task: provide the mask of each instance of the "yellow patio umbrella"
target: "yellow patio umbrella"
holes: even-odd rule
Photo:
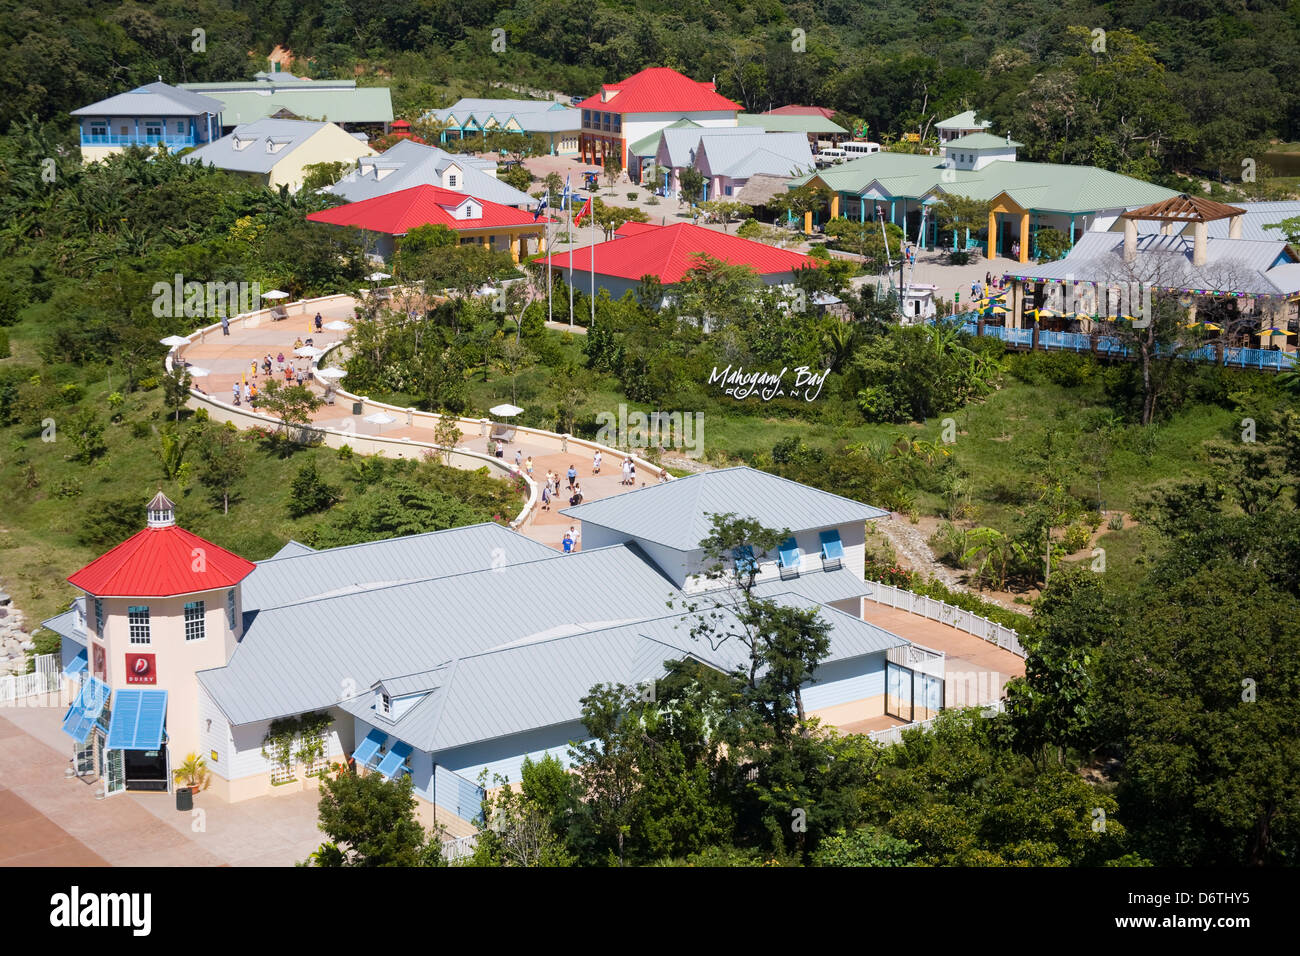
[[[1217,325],[1213,323],[1204,323],[1204,327],[1207,331],[1218,332],[1222,331],[1222,327]]]
[[[1037,309],[1031,310],[1033,315],[1037,318],[1054,318],[1063,317],[1066,313],[1047,307],[1043,307]]]

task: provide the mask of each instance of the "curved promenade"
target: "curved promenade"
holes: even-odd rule
[[[232,403],[232,385],[248,375],[268,352],[273,358],[281,352],[301,370],[308,360],[292,357],[294,340],[312,338],[315,347],[330,349],[343,343],[347,331],[314,333],[313,317],[320,311],[324,321],[353,321],[359,300],[349,295],[338,295],[298,301],[273,310],[287,314],[276,321],[268,308],[229,319],[229,334],[224,336],[219,322],[188,335],[189,343],[169,353],[165,363],[169,372],[177,355],[190,365],[209,370],[209,375],[192,380],[190,408],[205,407],[213,420],[233,422],[239,428],[275,428],[280,423],[274,417]],[[487,454],[490,423],[484,419],[457,419],[463,437],[451,455],[451,465],[472,470],[486,466],[506,476],[513,473],[516,451],[523,462],[533,457],[535,481],[526,479],[530,498],[510,525],[531,538],[559,550],[564,532],[572,523],[557,513],[564,505],[554,501],[549,511],[541,510],[540,486],[548,468],[561,476],[561,492],[567,502],[565,474],[573,464],[587,502],[632,489],[621,484],[620,463],[629,453],[615,448],[545,430],[518,427],[501,460]],[[344,379],[332,405],[324,405],[312,415],[312,426],[330,447],[350,446],[356,453],[408,458],[442,450],[433,439],[440,415],[389,405],[349,393]],[[632,456],[636,466],[636,488],[659,481],[661,470],[642,458]],[[381,426],[363,420],[382,411],[396,420]],[[592,457],[598,448],[604,456],[600,475],[592,474]],[[261,388],[267,378],[258,368],[254,379]],[[319,396],[324,390],[317,381],[310,386]]]

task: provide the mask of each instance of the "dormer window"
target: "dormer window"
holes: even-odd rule
[[[467,203],[464,208],[464,218],[468,219],[475,218],[475,214],[474,205]]]
[[[457,181],[458,179],[456,174],[452,173],[448,175],[448,187],[453,189],[457,188]]]
[[[379,692],[379,712],[385,716],[391,716],[391,699],[388,693],[381,689]]]

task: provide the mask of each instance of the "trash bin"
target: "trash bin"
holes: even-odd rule
[[[193,807],[193,792],[191,787],[178,787],[175,792],[176,794],[176,809],[179,811],[190,811]]]
[[[361,402],[354,402],[352,406],[352,414],[355,416],[360,416],[363,411],[363,407]]]

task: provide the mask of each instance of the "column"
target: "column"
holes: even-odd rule
[[[512,260],[516,264],[520,262],[522,250],[522,238],[514,234],[509,234],[510,252]]]
[[[895,202],[891,198],[890,205],[890,224],[896,224],[895,213]]]
[[[866,201],[865,197],[859,197],[859,203],[860,223],[866,221],[865,211],[866,207]]]
[[[832,195],[830,210],[830,218],[834,219],[839,217],[840,199],[839,193],[837,192]]]
[[[997,254],[997,215],[995,211],[990,211],[988,221],[988,229],[987,258],[994,258]]]
[[[1070,245],[1073,249],[1075,242],[1075,218],[1074,214],[1070,214]]]
[[[804,213],[804,233],[811,233],[813,228],[812,223],[812,212],[810,211]]]
[[[1023,264],[1028,263],[1029,259],[1029,224],[1030,220],[1029,213],[1026,212],[1021,215],[1020,228],[1020,237],[1019,241],[1020,249],[1020,254],[1019,261]]]

